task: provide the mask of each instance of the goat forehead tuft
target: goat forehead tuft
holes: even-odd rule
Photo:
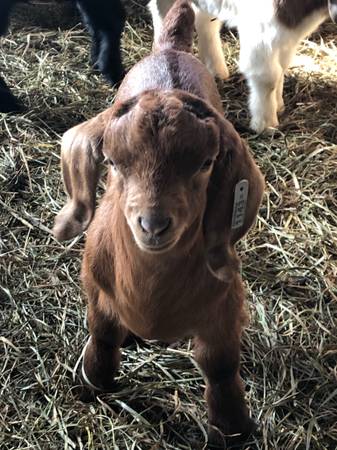
[[[185,111],[187,111],[194,115],[199,119],[204,120],[208,118],[212,117],[212,113],[211,113],[209,108],[202,102],[200,100],[196,99],[191,100],[189,99],[188,101],[184,101],[183,106]]]
[[[119,118],[130,112],[135,105],[137,104],[138,98],[139,97],[132,97],[132,98],[127,100],[127,101],[121,103],[117,103],[115,106],[114,111],[114,116],[117,118]]]
[[[110,148],[114,155],[110,155],[116,160],[123,162],[124,166],[133,167],[140,172],[146,170],[156,171],[160,166],[160,170],[170,170],[170,166],[181,168],[183,172],[188,170],[188,166],[197,166],[206,157],[213,157],[217,154],[219,146],[219,129],[218,122],[211,116],[210,111],[202,100],[170,92],[148,92],[142,94],[136,99],[126,102],[126,106],[121,105],[105,134],[105,148]]]
[[[184,135],[184,132],[198,131],[205,131],[210,124],[206,119],[214,120],[214,118],[211,111],[203,101],[193,97],[191,98],[185,96],[179,96],[174,93],[165,93],[150,94],[144,95],[139,101],[134,110],[133,118],[136,124],[144,129],[156,134],[163,130],[167,129],[174,133],[178,132]]]
[[[158,129],[173,124],[179,127],[179,122],[189,121],[190,127],[197,126],[197,121],[205,122],[208,120],[214,120],[214,111],[201,99],[186,92],[176,90],[165,91],[154,89],[140,94],[116,105],[113,116],[117,119],[123,119],[127,118],[131,119],[133,126]]]
[[[156,109],[160,107],[164,109],[173,110],[181,109],[182,105],[181,100],[171,93],[164,92],[153,90],[155,91],[150,91],[146,92],[141,96],[139,98],[138,104],[137,106],[141,109],[145,111],[147,110]]]

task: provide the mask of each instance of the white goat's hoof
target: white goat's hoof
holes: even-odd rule
[[[214,58],[205,61],[203,61],[208,70],[211,74],[212,76],[217,78],[220,79],[225,80],[229,78],[229,71],[225,62],[226,61],[219,60],[221,61],[214,61]]]
[[[227,66],[223,66],[221,67],[220,66],[213,68],[209,68],[209,70],[214,77],[223,80],[227,80],[229,77],[230,75]]]
[[[277,119],[272,120],[260,119],[252,118],[250,124],[250,128],[254,131],[259,134],[270,129],[274,129],[278,127],[279,123]]]

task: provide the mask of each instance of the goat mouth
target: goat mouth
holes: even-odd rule
[[[162,244],[156,244],[152,245],[146,244],[145,243],[138,240],[137,239],[137,243],[141,250],[145,251],[145,252],[154,254],[158,254],[166,252],[172,248],[175,244],[176,243],[176,239],[168,242],[166,242]]]

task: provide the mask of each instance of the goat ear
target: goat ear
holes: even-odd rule
[[[99,163],[103,160],[102,145],[103,135],[109,115],[107,110],[94,118],[70,129],[63,136],[61,146],[61,162],[64,185],[68,195],[68,199],[67,203],[59,213],[55,220],[53,231],[54,236],[61,241],[72,238],[84,231],[87,228],[93,217],[95,209],[96,190],[99,174]]]
[[[208,188],[206,212],[204,218],[204,229],[209,268],[213,274],[224,281],[228,281],[234,272],[239,269],[239,263],[235,253],[234,244],[245,235],[255,220],[263,194],[264,184],[263,176],[251,156],[248,148],[230,123],[226,120],[219,116],[220,136],[220,151],[212,173]]]
[[[328,0],[328,4],[329,12],[331,18],[333,22],[337,23],[337,0]]]

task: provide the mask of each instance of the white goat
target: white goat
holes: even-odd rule
[[[196,14],[196,26],[199,42],[199,55],[212,74],[225,80],[229,75],[222,50],[222,45],[219,32],[223,21],[229,26],[238,28],[240,43],[240,71],[245,75],[250,90],[249,107],[251,115],[250,127],[257,132],[262,132],[265,128],[278,126],[278,112],[284,111],[283,92],[284,75],[296,51],[299,42],[315,30],[330,15],[333,21],[337,21],[337,0],[193,0]],[[149,6],[153,20],[155,42],[160,31],[162,20],[173,1],[169,0],[151,0]]]

